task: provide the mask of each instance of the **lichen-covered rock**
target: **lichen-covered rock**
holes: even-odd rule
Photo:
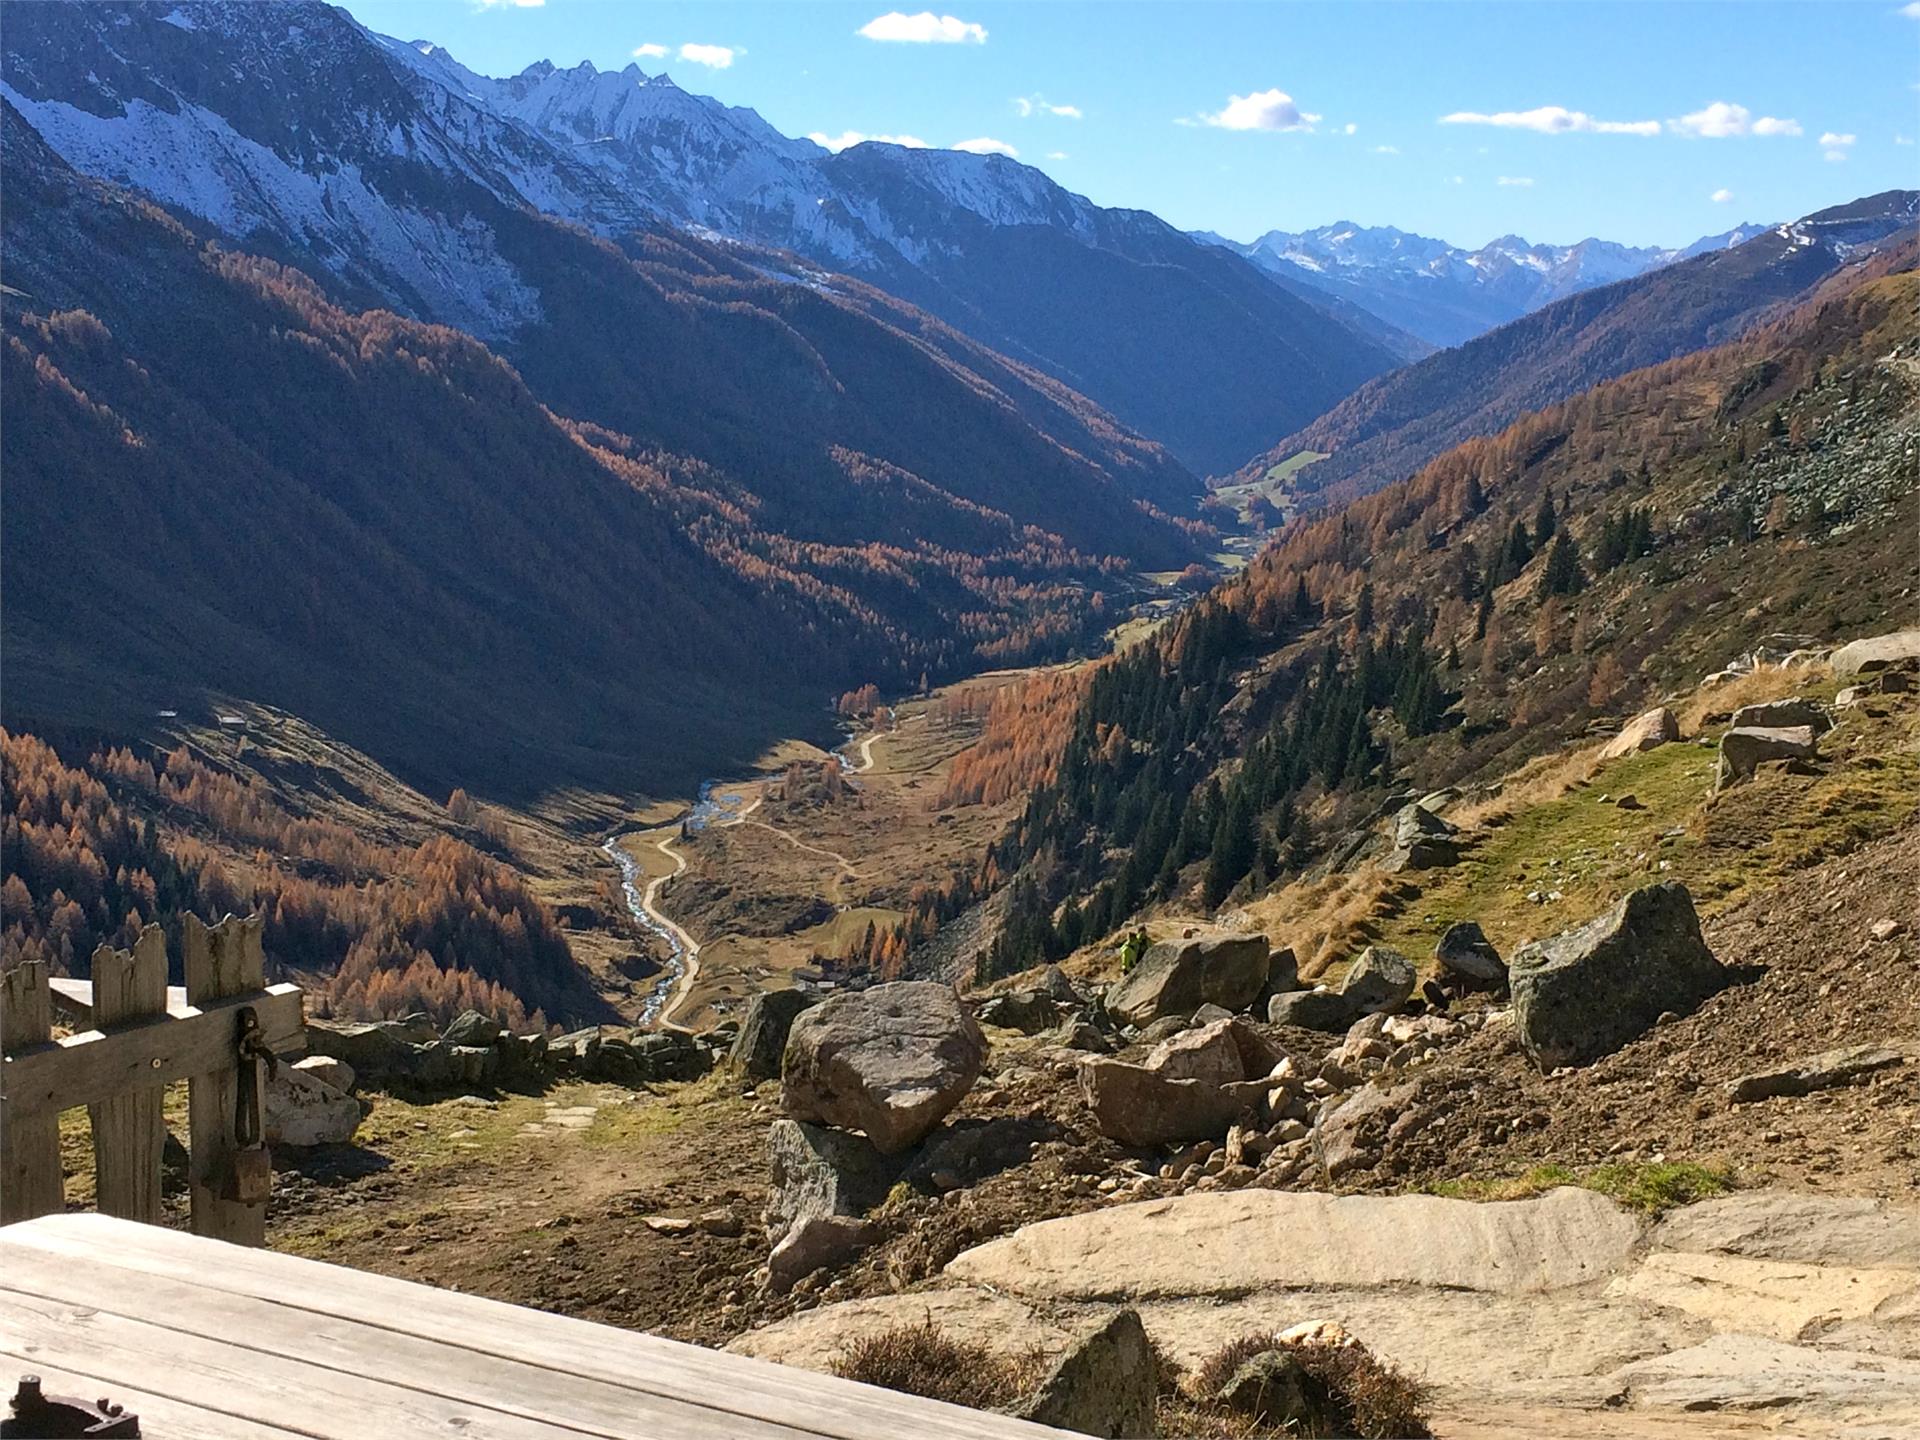
[[[1264,934],[1234,934],[1156,943],[1105,1000],[1108,1011],[1123,1022],[1143,1026],[1166,1015],[1189,1015],[1202,1004],[1214,1003],[1233,1013],[1246,1010],[1265,990],[1269,971],[1269,946]]]
[[[270,1144],[309,1146],[350,1142],[362,1118],[361,1103],[325,1081],[310,1067],[279,1066],[268,1080],[263,1095],[265,1140]]]
[[[1716,784],[1718,789],[1751,776],[1760,763],[1776,760],[1810,760],[1816,756],[1816,733],[1810,726],[1797,725],[1774,728],[1751,727],[1730,729],[1721,739]]]
[[[862,1131],[883,1154],[897,1153],[924,1137],[971,1090],[986,1055],[986,1042],[975,1020],[950,988],[936,983],[907,981],[878,985],[861,992],[838,995],[802,1013],[792,1025],[782,1067],[782,1099],[788,1114],[798,1119]]]
[[[1435,947],[1434,956],[1444,970],[1482,985],[1505,986],[1509,968],[1476,922],[1463,921],[1449,927]]]
[[[1346,1031],[1360,1015],[1355,1001],[1340,993],[1323,989],[1293,991],[1273,996],[1269,1002],[1268,1019],[1271,1024],[1303,1028],[1332,1033]]]
[[[1526,945],[1513,956],[1510,972],[1515,1030],[1527,1053],[1544,1069],[1589,1063],[1643,1033],[1665,1012],[1686,1013],[1725,983],[1725,972],[1704,941],[1689,893],[1681,884],[1668,882],[1635,890],[1595,920],[1551,938]]]
[[[768,1131],[769,1186],[764,1218],[769,1244],[778,1245],[799,1221],[812,1216],[860,1216],[882,1201],[897,1175],[899,1164],[887,1162],[864,1137],[784,1118],[775,1121]]]
[[[1073,1340],[1029,1398],[1015,1409],[1019,1417],[1064,1431],[1102,1437],[1150,1437],[1156,1434],[1154,1414],[1159,1380],[1157,1357],[1137,1312],[1130,1307],[1116,1311]]]
[[[1412,963],[1400,952],[1387,946],[1373,945],[1367,947],[1353,963],[1342,982],[1340,994],[1353,1008],[1353,1014],[1389,1013],[1403,1007],[1411,995],[1416,980]]]
[[[760,992],[750,1001],[729,1055],[729,1064],[747,1079],[762,1081],[778,1077],[792,1024],[800,1013],[818,1002],[818,997],[804,991],[789,989]]]

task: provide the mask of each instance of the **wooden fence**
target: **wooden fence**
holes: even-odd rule
[[[0,1224],[26,1219],[65,1208],[58,1128],[61,1111],[85,1105],[92,1125],[97,1207],[108,1214],[151,1223],[160,1222],[164,1086],[189,1081],[189,1159],[191,1226],[196,1234],[252,1245],[264,1244],[265,1202],[257,1193],[265,1151],[242,1143],[263,1137],[264,1053],[304,1049],[302,992],[291,984],[265,985],[261,919],[229,917],[210,929],[190,914],[183,921],[185,1002],[169,1004],[165,937],[157,925],[148,925],[129,952],[103,946],[93,955],[91,1029],[55,1040],[52,1036],[54,984],[43,964],[24,964],[0,975]],[[252,1070],[247,1115],[240,1115],[244,1066]]]

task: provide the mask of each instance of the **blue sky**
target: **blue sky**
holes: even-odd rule
[[[1920,1],[1526,3],[1069,3],[1065,0],[940,5],[931,11],[805,0],[776,3],[629,3],[619,0],[348,0],[348,9],[374,30],[435,41],[481,73],[509,74],[540,58],[616,69],[634,61],[695,91],[754,108],[787,134],[909,136],[937,146],[995,141],[1097,203],[1148,208],[1185,229],[1213,229],[1238,239],[1344,219],[1399,227],[1473,246],[1508,232],[1555,243],[1596,235],[1636,244],[1678,244],[1745,220],[1776,221],[1890,187],[1920,187]]]

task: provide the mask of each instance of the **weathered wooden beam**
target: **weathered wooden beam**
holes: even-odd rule
[[[14,1104],[4,1079],[0,1077],[0,1223],[11,1223],[64,1209],[63,1177],[60,1162],[57,1112],[33,1113]],[[51,1035],[51,993],[45,964],[31,961],[0,974],[0,1054],[48,1042]]]
[[[92,981],[55,976],[51,978],[52,1003],[56,1017],[77,1028],[92,1028],[96,1022],[93,1015],[94,987]],[[171,986],[166,989],[167,1008],[170,1012],[188,1009],[184,986]]]
[[[236,994],[151,1021],[108,1032],[90,1030],[19,1053],[9,1053],[0,1070],[0,1098],[9,1114],[55,1117],[61,1109],[98,1103],[137,1088],[160,1086],[233,1065],[240,1007],[254,1006],[265,1042],[277,1052],[290,1053],[304,1049],[302,991],[292,984],[276,984],[254,992]]]
[[[165,1129],[162,1115],[163,1087],[151,1084],[150,1073],[125,1092],[91,1105],[97,1207],[104,1213],[147,1223],[161,1222],[161,1168]],[[167,961],[164,934],[158,925],[148,924],[130,952],[99,946],[92,959],[94,1022],[104,1032],[135,1022],[167,1015]]]
[[[195,1234],[245,1245],[264,1246],[266,1203],[247,1204],[225,1193],[241,1147],[236,1128],[237,1105],[241,1102],[240,1066],[250,1069],[254,1134],[264,1135],[264,1066],[256,1058],[238,1059],[238,1029],[228,1035],[228,1052],[190,1080],[190,1224]],[[185,980],[189,1003],[200,1007],[260,990],[264,984],[263,922],[258,916],[243,920],[230,915],[210,930],[189,914],[183,922]]]

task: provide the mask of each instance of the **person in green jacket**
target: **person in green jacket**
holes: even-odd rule
[[[1122,972],[1127,973],[1132,969],[1149,947],[1150,941],[1145,931],[1142,927],[1125,936],[1119,947],[1119,955]]]

